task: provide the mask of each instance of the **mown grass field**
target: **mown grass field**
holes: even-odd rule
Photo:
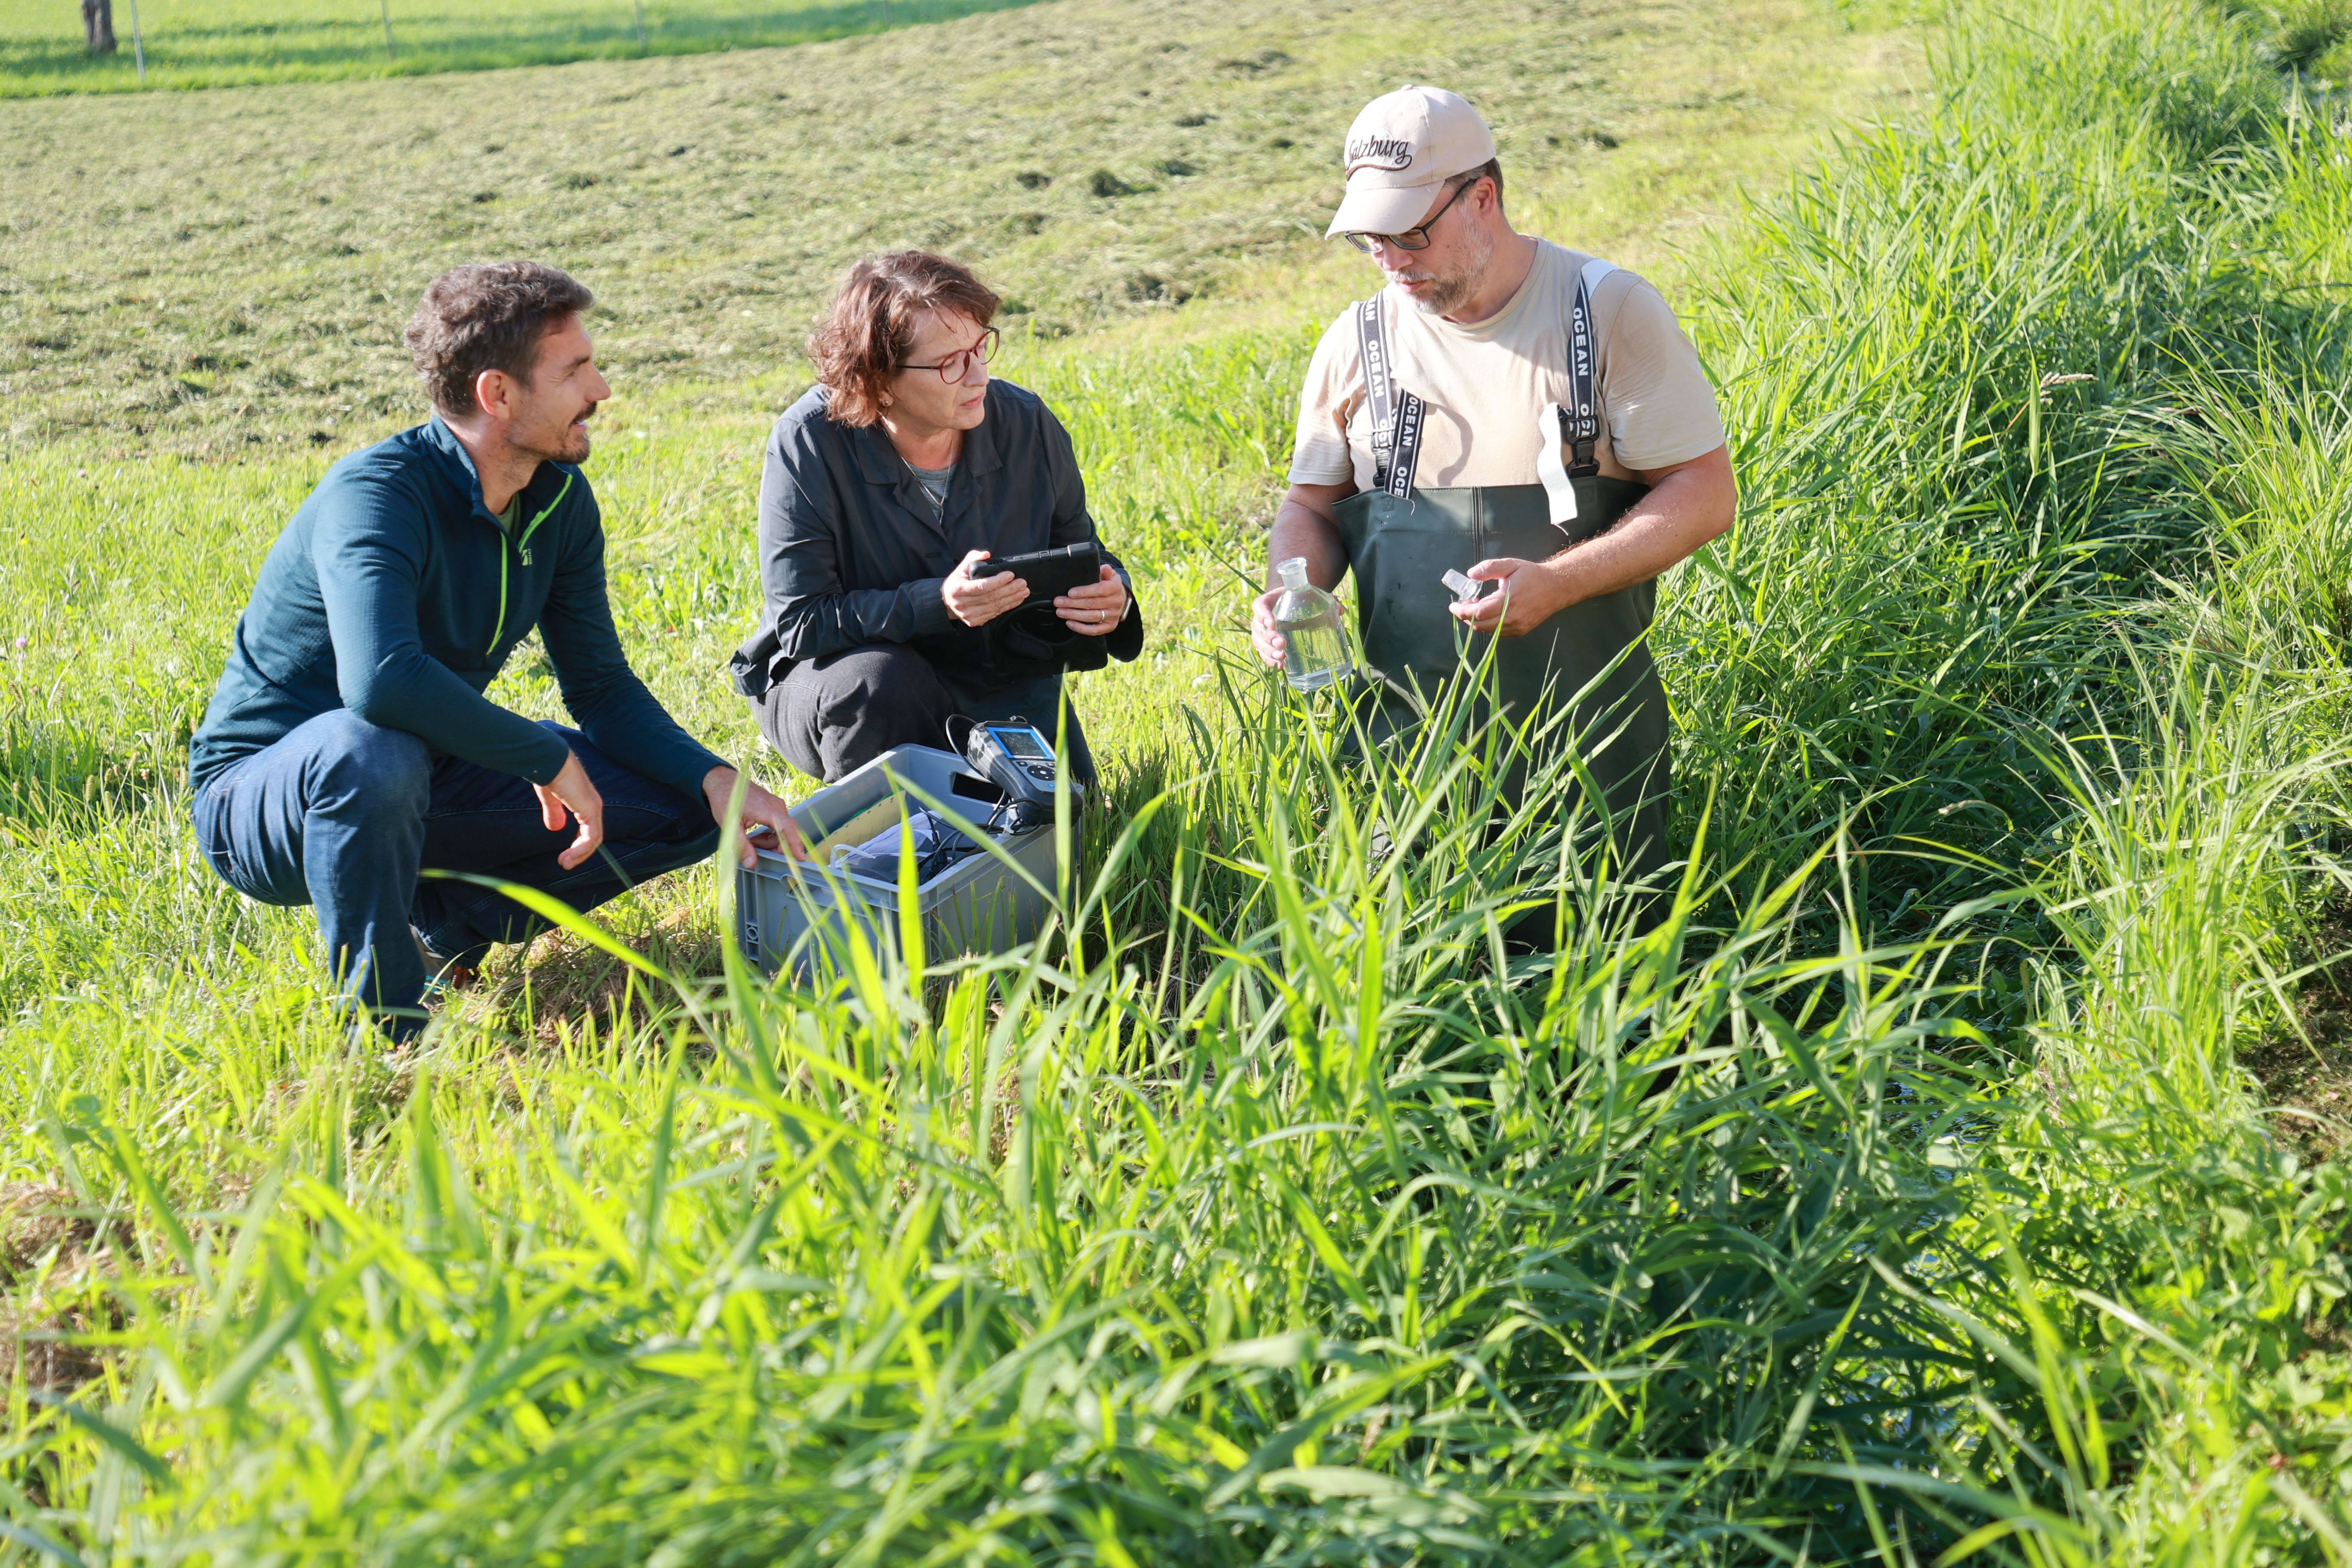
[[[310,444],[325,455],[413,418],[415,400],[397,331],[425,279],[451,261],[483,255],[558,255],[601,293],[600,342],[625,397],[682,384],[722,386],[715,406],[740,409],[747,380],[793,374],[810,320],[850,257],[876,246],[929,243],[975,258],[1005,281],[1011,323],[1049,339],[1160,312],[1203,292],[1253,294],[1299,321],[1362,283],[1337,257],[1297,276],[1336,190],[1333,137],[1363,98],[1413,72],[1475,76],[1539,216],[1555,202],[1611,238],[1641,228],[1654,247],[1693,210],[1722,209],[1734,179],[1779,165],[1791,127],[1870,109],[1893,77],[1877,44],[1799,5],[1601,5],[1574,10],[1486,0],[1457,7],[1441,47],[1416,19],[1321,0],[1239,10],[1202,0],[1140,0],[1009,13],[803,48],[372,83],[0,104],[0,381],[7,450],[84,433],[103,451],[220,456]],[[1640,218],[1660,187],[1679,219]]]
[[[0,3],[0,97],[37,97],[60,93],[163,91],[247,84],[411,76],[574,61],[769,47],[937,21],[1021,3],[1017,0],[509,0],[495,7],[464,6],[436,0],[309,0],[262,5],[250,0],[141,0],[136,8],[146,72],[142,79],[131,0],[122,0],[114,16],[119,48],[113,56],[87,54],[79,7],[29,0]]]
[[[0,468],[0,1137],[12,1364],[0,1552],[113,1562],[1733,1562],[2323,1563],[2352,1557],[2352,1166],[2305,1158],[2239,1058],[2296,1047],[2344,872],[2352,416],[2343,399],[2352,125],[2303,67],[2341,44],[2320,22],[2169,0],[1959,7],[1940,22],[1798,5],[1457,5],[1441,45],[1381,11],[1058,3],[804,50],[458,79],[174,96],[187,132],[136,198],[70,179],[56,150],[152,125],[154,99],[6,104],[8,224],[11,431]],[[1109,537],[1143,567],[1151,651],[1076,690],[1112,763],[1082,942],[913,974],[887,961],[804,991],[725,967],[711,881],[681,875],[497,965],[490,988],[411,1055],[354,1054],[320,1001],[301,915],[242,906],[187,842],[179,754],[261,547],[331,455],[403,417],[393,331],[425,275],[474,248],[563,252],[606,297],[621,386],[593,470],[614,535],[623,630],[664,700],[736,755],[757,744],[718,670],[752,611],[748,508],[759,436],[800,384],[788,345],[845,257],[903,237],[972,254],[1034,319],[1006,367],[1064,411]],[[1362,95],[1409,78],[1454,81],[1497,116],[1521,220],[1665,280],[1720,386],[1745,492],[1738,529],[1665,583],[1660,627],[1692,869],[1672,920],[1638,942],[1613,933],[1540,812],[1493,831],[1477,763],[1445,752],[1339,767],[1327,720],[1239,665],[1240,564],[1277,484],[1296,380],[1319,321],[1366,280],[1283,227],[1331,197],[1328,146]],[[708,111],[692,145],[742,145],[777,91],[898,110],[908,143],[795,131],[842,171],[799,229],[733,212],[714,173],[655,158],[576,188],[523,158],[488,203],[427,206],[429,146],[364,161],[451,120],[485,80],[588,85],[545,100],[536,147]],[[1508,960],[1496,934],[1517,903],[1561,896],[1581,912],[1557,954]],[[523,658],[499,694],[551,713],[552,683]],[[1787,163],[1832,115],[1862,116],[1791,178]],[[907,106],[968,90],[973,112],[927,121]]]

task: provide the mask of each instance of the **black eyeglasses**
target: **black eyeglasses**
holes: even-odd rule
[[[1471,188],[1478,183],[1475,177],[1457,187],[1439,210],[1415,227],[1399,234],[1386,235],[1349,231],[1341,236],[1360,252],[1370,254],[1375,242],[1407,251],[1421,251],[1432,243],[1429,229]]]
[[[934,364],[903,364],[898,369],[908,371],[936,371],[943,382],[951,384],[960,384],[970,374],[973,363],[987,363],[992,360],[1000,341],[999,330],[989,328],[984,330],[980,342],[971,347],[954,353]]]

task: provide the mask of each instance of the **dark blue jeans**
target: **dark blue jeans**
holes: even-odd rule
[[[423,868],[486,875],[543,890],[584,911],[639,883],[712,856],[719,836],[706,802],[648,780],[608,758],[574,730],[546,724],[573,750],[604,801],[606,839],[601,852],[572,870],[557,859],[576,836],[575,824],[550,833],[528,781],[453,757],[434,758],[421,738],[336,710],[313,719],[209,781],[194,803],[197,840],[216,872],[236,890],[265,904],[316,906],[328,963],[345,1004],[367,1008],[396,1039],[423,1028],[420,1001],[426,977],[409,928],[414,925],[440,956],[472,965],[495,943],[527,942],[548,923],[505,896],[469,883],[419,879]]]

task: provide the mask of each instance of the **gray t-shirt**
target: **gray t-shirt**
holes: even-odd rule
[[[932,502],[935,512],[943,518],[945,501],[958,463],[951,463],[945,468],[935,469],[924,468],[908,462],[907,466]]]

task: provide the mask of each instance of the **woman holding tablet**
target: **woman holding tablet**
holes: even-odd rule
[[[898,744],[945,745],[947,720],[1025,718],[1054,735],[1063,672],[1138,657],[1143,627],[1124,568],[1100,545],[1069,437],[1037,395],[990,374],[999,298],[957,261],[922,251],[865,258],[853,267],[809,347],[819,382],[778,420],[768,445],[758,510],[763,619],[730,662],[737,689],[757,706],[763,735],[797,768],[831,783]],[[1091,783],[1094,765],[1074,714],[1060,717],[1060,752],[1079,783]]]

